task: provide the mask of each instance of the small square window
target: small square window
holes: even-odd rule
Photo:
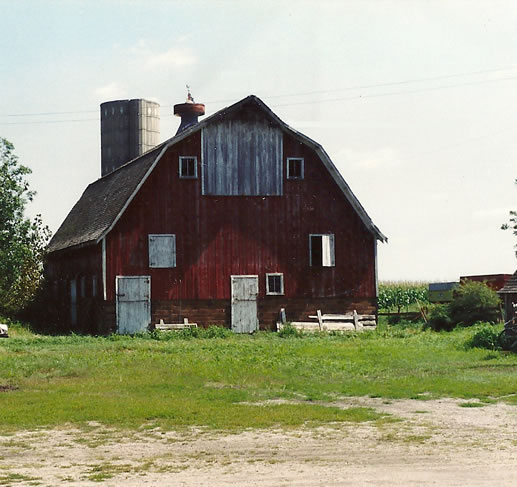
[[[180,178],[197,178],[197,157],[185,156],[180,156],[179,161],[179,174]]]
[[[304,179],[304,158],[287,158],[287,179]]]
[[[284,289],[283,274],[279,273],[267,273],[266,276],[266,295],[284,295]]]

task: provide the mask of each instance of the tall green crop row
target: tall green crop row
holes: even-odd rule
[[[403,310],[408,311],[411,305],[425,304],[429,303],[428,294],[428,284],[424,282],[396,282],[386,281],[379,284],[378,303],[380,310],[388,312],[395,311],[399,313]]]

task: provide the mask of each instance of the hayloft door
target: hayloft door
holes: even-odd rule
[[[258,329],[257,303],[258,287],[258,276],[252,276],[246,275],[244,276],[231,276],[231,316],[232,330],[236,333],[252,333]]]
[[[150,276],[116,276],[117,329],[119,334],[132,334],[146,331],[151,321],[150,290]]]

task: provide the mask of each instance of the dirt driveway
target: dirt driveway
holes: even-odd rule
[[[89,431],[65,428],[24,432],[13,435],[0,435],[0,485],[84,486],[88,485],[125,486],[255,486],[395,486],[504,486],[517,485],[517,407],[499,403],[476,407],[460,407],[466,402],[448,399],[423,401],[419,400],[400,400],[388,402],[381,399],[357,398],[337,403],[342,406],[369,406],[392,415],[401,420],[385,423],[347,424],[314,429],[251,431],[238,434],[217,434],[194,430],[187,433],[164,432],[150,430],[127,436],[92,424]]]

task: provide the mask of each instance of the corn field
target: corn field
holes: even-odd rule
[[[398,281],[384,281],[379,283],[378,304],[380,310],[387,312],[395,312],[399,313],[403,310],[408,312],[411,305],[421,305],[429,303],[428,294],[428,283],[424,282]]]

